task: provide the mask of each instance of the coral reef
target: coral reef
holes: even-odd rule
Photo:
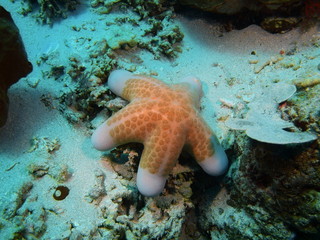
[[[0,42],[1,47],[0,58],[0,121],[0,127],[4,125],[7,119],[8,105],[8,99],[7,92],[9,87],[16,82],[21,78],[25,76],[32,71],[32,66],[30,62],[28,62],[27,56],[18,29],[14,23],[10,13],[0,6],[0,33],[1,37]]]
[[[182,177],[187,172],[179,172],[174,178],[173,176],[168,179],[168,183],[172,188],[172,190],[166,191],[164,195],[153,198],[144,198],[134,189],[134,179],[129,180],[121,179],[127,175],[119,175],[116,180],[122,184],[119,186],[106,186],[108,198],[101,201],[99,207],[104,220],[98,227],[100,234],[105,238],[116,239],[120,239],[124,238],[129,239],[178,239],[181,234],[184,225],[186,214],[192,207],[190,198],[184,198],[176,189],[191,189],[186,185],[179,187],[181,183],[186,182],[186,178]],[[130,159],[131,164],[137,165],[137,160]],[[190,186],[192,180],[187,180]],[[129,168],[123,165],[120,165],[125,168]],[[123,188],[126,190],[121,190]]]
[[[54,51],[42,54],[37,62],[40,67],[49,69],[43,71],[43,77],[65,82],[65,89],[61,92],[59,96],[53,96],[49,94],[44,94],[42,98],[43,103],[50,109],[58,108],[61,112],[70,122],[75,124],[83,122],[87,124],[100,113],[102,109],[108,109],[103,113],[109,116],[114,110],[114,102],[120,99],[112,100],[116,98],[104,85],[111,70],[116,68],[123,67],[129,70],[134,71],[140,68],[142,61],[138,54],[141,48],[151,52],[155,59],[165,57],[171,59],[175,58],[181,50],[180,45],[183,39],[183,34],[180,29],[173,21],[174,16],[172,4],[163,2],[153,1],[148,2],[142,1],[138,2],[134,1],[92,1],[91,4],[98,13],[103,14],[116,9],[122,12],[128,12],[127,16],[115,15],[109,16],[104,30],[108,32],[104,38],[96,39],[94,35],[96,29],[94,25],[82,24],[78,26],[72,26],[73,30],[80,33],[84,32],[87,33],[89,28],[92,33],[80,38],[68,38],[64,43],[66,47],[76,49],[86,47],[86,51],[88,55],[71,54],[67,65],[56,61],[58,53],[58,48]],[[30,86],[36,86],[39,81],[35,80],[33,83],[30,79]],[[126,104],[122,101],[121,105],[122,107]],[[110,10],[106,12],[106,7]]]
[[[33,137],[31,141],[31,146],[28,150],[29,153],[36,151],[38,151],[44,153],[44,154],[49,153],[49,154],[52,153],[60,148],[60,144],[59,139],[56,138],[52,140],[47,137]]]
[[[66,164],[51,165],[52,166],[48,165],[50,166],[48,171],[48,175],[50,176],[59,183],[63,183],[67,181],[68,181],[72,174],[72,171],[70,167]]]
[[[68,65],[64,66],[56,62],[57,56],[58,53],[56,51],[41,55],[38,62],[38,66],[49,69],[43,72],[43,77],[47,77],[55,79],[57,81],[65,81],[64,90],[59,93],[59,96],[43,95],[42,100],[45,105],[51,109],[57,109],[72,123],[77,123],[90,120],[96,116],[103,108],[108,109],[109,104],[109,100],[113,100],[114,96],[104,84],[109,71],[117,66],[117,62],[114,58],[113,53],[106,43],[106,40],[101,40],[88,45],[88,55],[83,57],[76,55],[72,55],[68,57]],[[75,43],[72,42],[66,42],[67,46]],[[90,38],[86,38],[86,41],[90,42]],[[111,109],[113,105],[111,104]]]
[[[95,176],[96,182],[95,184],[86,196],[86,198],[90,203],[94,202],[97,206],[102,200],[102,199],[106,194],[106,188],[104,184],[105,179],[105,175],[101,169],[97,169],[95,172]]]
[[[278,239],[285,240],[293,238],[294,233],[289,230],[281,220],[276,218],[261,207],[257,205],[245,204],[247,205],[241,207],[237,204],[232,204],[232,198],[224,187],[217,195],[211,194],[205,194],[199,204],[199,228],[208,233],[208,239],[233,239],[246,240],[244,239],[252,240],[259,239],[263,240],[266,239],[271,240]],[[267,223],[273,223],[271,224],[265,224]]]
[[[143,49],[146,49],[152,53],[157,60],[163,55],[170,58],[176,57],[177,53],[181,51],[179,44],[182,40],[184,36],[179,27],[172,21],[175,15],[174,14],[172,4],[170,1],[93,1],[92,6],[96,7],[98,12],[103,13],[108,12],[117,7],[125,11],[131,10],[138,14],[139,18],[131,17],[118,18],[115,20],[116,24],[116,28],[114,30],[112,22],[109,30],[116,31],[113,39],[108,40],[108,45],[114,50],[124,46],[124,45],[130,48],[137,46]],[[137,31],[137,27],[141,28],[139,35],[136,31],[132,32],[133,26]],[[120,24],[125,30],[119,33],[119,28]],[[128,26],[122,26],[125,22]],[[105,10],[106,7],[109,10]]]
[[[20,13],[24,15],[26,15],[32,12],[36,9],[39,11],[35,14],[35,18],[41,23],[50,25],[53,24],[53,21],[60,18],[65,18],[68,16],[68,12],[76,10],[77,5],[79,5],[81,1],[77,0],[36,0],[38,1],[30,0],[23,0],[24,4],[21,8]]]
[[[36,179],[42,178],[46,175],[48,175],[54,179],[55,181],[59,183],[63,183],[70,179],[71,175],[72,175],[72,171],[68,165],[64,164],[54,164],[50,162],[46,161],[37,160],[32,163],[28,165],[27,169],[30,175],[31,175]]]
[[[241,163],[239,167],[239,172],[233,179],[230,201],[228,202],[233,206],[241,206],[247,209],[249,205],[259,206],[280,220],[285,223],[286,228],[306,234],[319,234],[318,230],[320,222],[319,219],[320,214],[317,207],[318,201],[315,196],[317,196],[319,180],[319,159],[317,159],[319,143],[314,143],[310,148],[294,149],[286,147],[276,148],[275,146],[256,143],[251,145],[247,145],[248,151],[240,157]]]
[[[0,235],[1,239],[25,239],[26,234],[27,234],[36,238],[40,238],[46,230],[46,225],[45,221],[46,217],[46,213],[44,209],[39,207],[35,205],[29,205],[27,208],[25,203],[26,203],[33,185],[30,181],[25,181],[27,182],[22,183],[16,192],[13,193],[12,197],[5,202],[0,208],[1,212],[0,223]]]
[[[66,46],[86,44],[89,55],[80,57],[76,55],[69,57],[69,66],[63,66],[54,62],[55,54],[42,55],[37,63],[42,66],[46,65],[50,66],[50,70],[44,72],[44,76],[54,78],[58,81],[69,76],[72,80],[58,98],[57,106],[53,106],[59,109],[70,122],[74,123],[78,123],[82,121],[87,122],[91,120],[103,109],[110,109],[106,114],[110,114],[113,109],[113,99],[116,97],[103,85],[106,81],[110,71],[115,68],[123,66],[130,70],[136,70],[141,63],[141,59],[134,54],[137,48],[145,49],[151,52],[156,60],[162,57],[174,58],[180,50],[179,45],[183,38],[183,35],[177,25],[173,24],[170,15],[164,18],[157,16],[157,17],[142,19],[136,15],[128,17],[116,17],[106,23],[109,33],[107,38],[94,41],[89,37],[81,41],[76,41],[70,40],[66,41]],[[49,98],[47,102],[53,102]],[[84,31],[81,27],[79,31]],[[118,30],[123,28],[123,32]]]
[[[39,208],[37,204],[25,204],[28,200],[29,195],[33,185],[32,183],[27,181],[23,183],[17,191],[13,194],[13,198],[6,202],[6,203],[1,210],[2,215],[0,219],[0,235],[2,239],[25,239],[26,235],[32,236],[36,238],[40,238],[46,230],[47,227],[45,222],[47,214],[43,208]]]
[[[263,208],[269,214],[277,218],[271,221],[281,221],[284,225],[286,230],[294,231],[296,236],[306,239],[317,239],[319,235],[320,218],[319,205],[319,173],[320,169],[319,152],[319,137],[315,141],[301,145],[299,148],[295,145],[287,146],[276,145],[244,140],[242,136],[237,134],[234,149],[240,153],[237,161],[239,165],[234,165],[234,173],[236,173],[228,182],[228,188],[231,194],[227,203],[234,207],[244,209],[252,214],[252,206]],[[311,129],[319,136],[320,130],[318,97],[319,85],[315,85],[307,91],[301,90],[288,100],[286,105],[282,108],[281,113],[283,118],[291,120],[298,127],[303,130]]]
[[[185,211],[187,207],[183,205],[183,201],[178,202],[171,204],[169,208],[165,209],[161,209],[156,206],[155,201],[151,199],[147,200],[141,200],[135,199],[129,195],[117,199],[113,205],[116,204],[118,213],[116,218],[107,210],[111,208],[107,206],[102,206],[104,214],[105,221],[99,226],[100,232],[104,238],[117,239],[150,239],[150,235],[154,239],[178,239],[183,225],[185,215]],[[138,230],[140,229],[145,229],[142,231]]]
[[[3,216],[5,219],[9,219],[13,218],[16,214],[18,209],[23,205],[27,197],[28,192],[29,193],[33,186],[33,183],[29,181],[28,182],[24,182],[19,188],[16,193],[12,195],[10,201],[7,202],[5,207],[3,209]]]
[[[155,17],[159,19],[162,19],[168,16],[172,17],[173,7],[176,1],[156,0],[147,1],[139,0],[126,0],[122,1],[118,0],[91,0],[91,6],[95,8],[99,7],[99,12],[103,13],[107,13],[120,6],[120,8],[125,8],[130,7],[143,19],[150,17]]]
[[[64,183],[70,178],[72,174],[72,170],[70,168],[67,164],[55,164],[50,161],[54,156],[54,153],[59,150],[60,146],[59,140],[56,138],[52,140],[46,137],[34,137],[31,142],[31,146],[27,153],[34,153],[38,157],[34,161],[27,166],[27,169],[30,175],[37,179],[44,177],[46,174],[53,178],[56,182],[60,183]]]

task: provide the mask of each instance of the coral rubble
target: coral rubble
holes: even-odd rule
[[[26,4],[22,5],[21,10],[20,9],[21,14],[26,15],[32,12],[36,9],[39,11],[35,14],[35,18],[41,23],[47,24],[51,25],[55,19],[64,18],[68,17],[68,12],[73,11],[76,9],[77,5],[79,5],[81,1],[77,0],[39,0],[35,1],[31,0],[24,0],[22,1]]]
[[[175,58],[181,49],[179,45],[184,36],[179,27],[174,23],[173,19],[175,16],[173,5],[170,1],[93,1],[92,4],[100,13],[104,13],[106,8],[108,9],[108,13],[113,9],[118,7],[123,11],[130,11],[131,10],[137,14],[138,18],[133,17],[117,18],[116,22],[118,26],[127,23],[127,29],[122,32],[118,31],[118,27],[116,28],[117,34],[115,34],[115,38],[109,45],[112,49],[116,49],[125,44],[130,48],[137,46],[143,49],[146,49],[152,53],[157,60],[163,55],[170,58]],[[136,30],[140,28],[140,32],[132,31],[133,26]]]

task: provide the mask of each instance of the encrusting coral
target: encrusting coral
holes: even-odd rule
[[[111,73],[109,77],[108,84],[109,88],[116,94],[131,102],[131,103],[115,114],[97,129],[92,136],[92,142],[95,148],[99,150],[109,150],[116,146],[130,142],[139,142],[144,144],[144,149],[141,159],[137,175],[137,185],[139,190],[143,195],[150,196],[161,194],[168,176],[175,164],[184,146],[188,147],[201,167],[210,175],[220,175],[226,170],[228,163],[227,157],[214,134],[201,117],[198,111],[199,107],[199,103],[202,91],[200,81],[193,77],[186,77],[182,83],[176,84],[171,87],[156,79],[138,75],[134,75],[127,71],[123,70],[116,70]]]

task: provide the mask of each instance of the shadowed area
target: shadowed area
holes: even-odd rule
[[[8,100],[7,91],[11,85],[17,82],[21,78],[29,74],[32,70],[32,66],[28,59],[21,39],[20,34],[18,29],[14,23],[10,13],[0,6],[0,72],[0,127],[6,123],[8,112]]]

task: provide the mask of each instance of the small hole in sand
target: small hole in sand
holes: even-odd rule
[[[65,186],[58,186],[53,194],[53,198],[58,201],[60,201],[64,199],[68,196],[69,192],[69,188]]]

